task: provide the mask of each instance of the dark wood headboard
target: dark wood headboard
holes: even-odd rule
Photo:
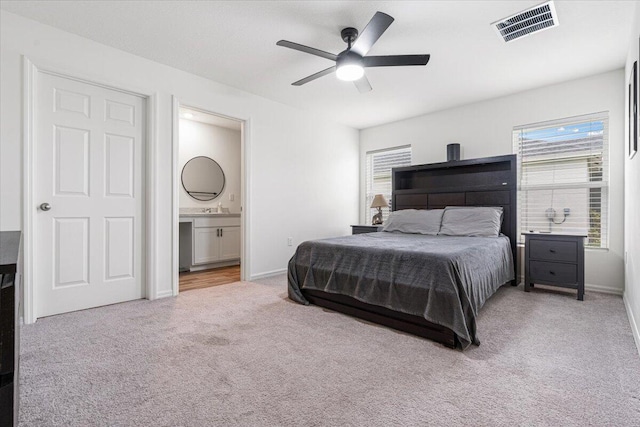
[[[503,220],[501,232],[510,238],[512,251],[514,258],[514,266],[516,265],[517,219],[517,171],[516,154],[500,156],[394,168],[392,172],[392,210],[413,209],[439,209],[448,206],[503,206]]]

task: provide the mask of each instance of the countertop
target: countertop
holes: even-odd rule
[[[179,217],[182,218],[188,218],[213,217],[238,217],[241,215],[238,213],[190,213],[188,214],[180,214]]]
[[[231,213],[228,208],[223,208],[224,212],[220,213],[216,212],[217,208],[213,207],[211,212],[203,212],[203,208],[179,208],[179,214],[180,218],[209,217],[239,217],[241,213]]]

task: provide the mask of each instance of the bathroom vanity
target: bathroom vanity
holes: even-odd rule
[[[183,189],[190,198],[197,200],[199,205],[204,207],[181,207],[179,218],[179,263],[180,271],[195,271],[239,264],[241,256],[241,215],[229,213],[229,208],[222,207],[222,203],[226,180],[225,175],[220,165],[214,160],[205,156],[197,156],[190,159],[183,168],[181,177]],[[228,198],[232,202],[234,194],[230,193]],[[217,198],[217,208],[214,206]],[[205,204],[199,202],[212,202]]]
[[[180,251],[180,271],[193,271],[238,264],[240,263],[241,247],[241,223],[240,214],[220,213],[180,213],[179,247]]]

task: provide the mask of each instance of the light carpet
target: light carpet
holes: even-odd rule
[[[621,297],[589,292],[582,303],[573,295],[541,290],[525,294],[520,287],[503,286],[484,306],[477,321],[481,345],[462,352],[422,339],[314,306],[300,306],[286,298],[286,279],[284,275],[254,283],[241,282],[182,293],[179,297],[152,301],[141,300],[46,318],[22,328],[20,426],[445,426],[454,425],[499,426],[527,425],[572,426],[598,425],[617,426],[640,426],[640,362]]]

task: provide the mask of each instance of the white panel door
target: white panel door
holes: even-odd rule
[[[145,129],[145,100],[138,96],[39,72],[37,83],[36,137],[35,154],[35,197],[37,213],[34,222],[34,283],[37,317],[45,316],[136,299],[144,297],[142,249],[143,239],[143,192]]]

